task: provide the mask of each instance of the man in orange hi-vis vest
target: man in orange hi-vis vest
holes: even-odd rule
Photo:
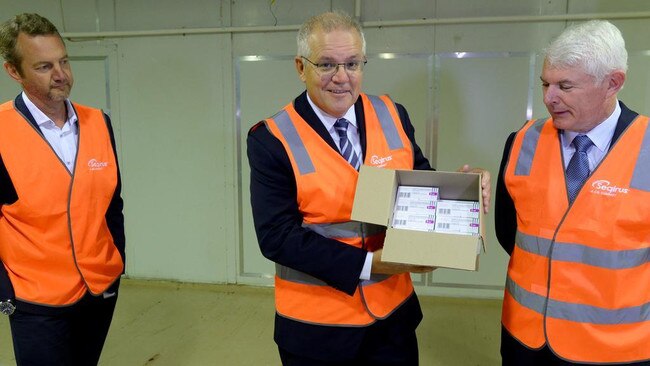
[[[73,103],[68,99],[73,83],[73,77],[65,45],[55,26],[48,20],[36,14],[20,14],[0,25],[0,53],[5,60],[4,67],[9,76],[21,85],[23,91],[15,99],[0,105],[0,311],[9,317],[17,365],[94,365],[98,362],[111,321],[116,302],[120,276],[124,268],[124,222],[120,192],[120,178],[110,119],[100,110]]]
[[[568,28],[546,49],[541,78],[544,102],[551,117],[530,121],[508,138],[498,179],[496,201],[496,233],[501,244],[510,255],[503,306],[501,353],[504,365],[546,366],[559,365],[650,365],[650,131],[647,118],[629,109],[616,97],[626,79],[627,53],[622,35],[616,27],[607,21],[591,21]]]
[[[418,351],[415,330],[423,315],[408,272],[428,272],[433,268],[385,263],[381,261],[384,227],[349,221],[360,164],[399,169],[432,169],[415,141],[414,129],[403,106],[395,103],[388,97],[367,95],[360,91],[366,57],[363,33],[358,23],[347,14],[335,12],[311,17],[298,32],[298,54],[294,60],[297,71],[307,90],[272,117],[253,126],[248,134],[248,155],[251,168],[251,200],[256,231],[262,253],[276,264],[275,288],[276,296],[275,338],[283,365],[418,365]],[[484,203],[489,203],[489,174],[483,173]]]

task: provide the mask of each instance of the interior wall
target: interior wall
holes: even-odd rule
[[[294,0],[186,0],[110,0],[102,1],[66,0],[0,0],[3,21],[16,12],[37,12],[51,19],[66,38],[76,80],[72,100],[101,107],[111,115],[115,128],[123,180],[127,241],[127,276],[211,283],[272,284],[273,264],[260,255],[250,214],[245,139],[248,127],[273,114],[303,90],[293,65],[296,27],[309,16],[332,9],[342,9],[354,15],[356,11],[365,27],[369,63],[364,73],[364,92],[389,95],[407,108],[416,129],[416,139],[437,169],[452,170],[465,163],[488,168],[496,176],[505,138],[528,119],[547,115],[541,100],[539,51],[568,25],[563,16],[609,16],[624,34],[630,54],[630,71],[621,99],[638,112],[650,114],[650,48],[645,37],[650,3],[631,0],[610,1],[580,0],[408,0],[397,2],[386,0],[314,0],[309,2]],[[493,214],[487,215],[487,252],[482,255],[479,272],[439,270],[428,276],[414,276],[420,293],[475,297],[501,297],[508,259],[494,237]],[[3,74],[0,78],[0,100],[12,99],[19,91],[17,84]],[[619,18],[639,11],[647,15],[628,19]]]

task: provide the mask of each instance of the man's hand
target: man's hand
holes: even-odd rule
[[[382,262],[381,260],[383,249],[379,249],[373,253],[371,272],[378,274],[387,274],[391,275],[396,274],[411,272],[412,273],[427,273],[433,271],[438,267],[423,266],[392,263],[386,262]]]
[[[465,164],[457,170],[459,172],[468,173],[468,172],[481,174],[481,184],[483,200],[483,210],[486,215],[489,211],[491,192],[490,174],[487,170],[480,168],[471,168],[469,165]]]

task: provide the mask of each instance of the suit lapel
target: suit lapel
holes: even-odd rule
[[[610,146],[610,150],[615,143],[621,135],[627,128],[630,124],[639,114],[629,109],[624,103],[619,101],[621,109],[621,114],[618,120]]]
[[[29,121],[36,130],[40,133],[40,129],[37,123],[29,110],[24,102],[23,98],[22,97],[22,93],[15,98],[14,103],[15,108]]]

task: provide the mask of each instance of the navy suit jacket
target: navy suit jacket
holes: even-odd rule
[[[265,128],[261,121],[250,129],[247,140],[249,162],[251,169],[250,190],[254,222],[259,244],[263,255],[270,260],[308,274],[349,295],[354,293],[359,283],[359,278],[367,252],[332,239],[328,239],[301,226],[303,219],[298,207],[295,177],[286,151],[280,141]],[[350,356],[358,349],[367,327],[354,328],[318,326],[287,319],[276,314],[275,327],[275,341],[282,348],[294,353],[313,358]],[[384,322],[393,326],[397,335],[414,330],[422,317],[419,303],[415,294]],[[297,112],[334,150],[338,151],[335,142],[309,104],[305,91],[293,101]],[[423,170],[432,169],[415,141],[414,130],[404,106],[397,104],[397,109],[408,137],[413,145],[415,157],[413,168]],[[355,104],[355,108],[362,150],[365,158],[366,142],[364,112],[360,97]]]
[[[117,185],[111,201],[105,215],[108,227],[115,244],[121,255],[124,262],[125,259],[125,241],[123,207],[123,201],[121,197],[121,178],[118,165],[117,175],[118,174]],[[11,204],[15,202],[18,198],[9,173],[4,164],[0,154],[0,205]],[[5,267],[0,261],[0,301],[15,298],[14,291]],[[41,130],[23,100],[20,93],[14,100],[14,106],[34,127],[36,132],[40,134]],[[24,303],[19,301],[16,306],[23,310],[28,310],[35,313],[51,313],[65,311],[65,308],[49,307],[40,306],[28,303]],[[109,116],[104,114],[116,160],[117,161],[114,136]],[[107,292],[116,292],[119,286],[119,278],[111,287]]]

